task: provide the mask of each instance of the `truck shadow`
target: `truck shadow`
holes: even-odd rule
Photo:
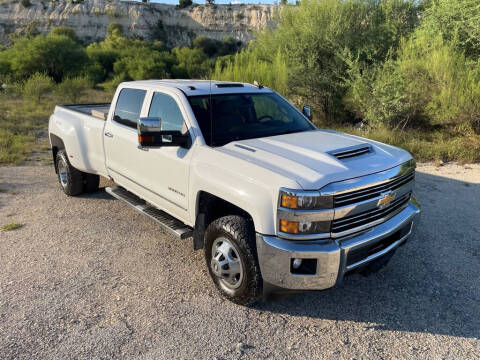
[[[115,198],[110,195],[106,192],[104,187],[102,187],[98,189],[100,190],[90,193],[85,193],[75,196],[78,198],[92,199],[109,200],[115,200]]]
[[[422,216],[420,225],[414,237],[404,246],[399,249],[389,264],[379,272],[365,278],[356,274],[346,277],[339,287],[325,291],[296,294],[279,301],[261,303],[254,308],[259,310],[276,313],[284,313],[294,316],[364,323],[365,329],[372,328],[378,330],[420,332],[480,339],[480,184],[466,182],[418,172],[417,175],[416,196],[422,205]]]
[[[108,179],[101,177],[100,184],[98,191],[97,191],[90,193],[84,193],[80,195],[76,196],[80,198],[92,199],[111,200],[115,200],[115,198],[108,194],[105,190],[106,187],[110,186],[114,186],[115,184],[114,182]]]

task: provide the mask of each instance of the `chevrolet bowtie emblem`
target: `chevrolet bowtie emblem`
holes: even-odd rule
[[[391,192],[387,192],[381,193],[381,197],[378,202],[376,207],[383,208],[387,206],[395,199],[396,194],[390,191]]]

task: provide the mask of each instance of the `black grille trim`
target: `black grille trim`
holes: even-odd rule
[[[414,171],[399,177],[393,179],[386,183],[379,185],[359,190],[337,195],[334,196],[334,206],[337,207],[349,205],[353,204],[373,198],[379,196],[383,192],[390,190],[394,190],[399,188],[415,180],[415,172]]]

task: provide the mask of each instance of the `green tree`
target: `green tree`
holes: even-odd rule
[[[480,4],[477,0],[434,0],[427,7],[423,15],[423,20],[421,28],[433,36],[441,34],[443,39],[456,44],[457,49],[464,51],[467,57],[478,58],[480,54]]]
[[[172,67],[176,60],[175,56],[169,52],[164,50],[163,43],[158,41],[152,43],[136,39],[129,39],[123,36],[122,28],[117,24],[110,24],[107,30],[107,36],[105,40],[100,42],[91,44],[87,48],[87,53],[91,64],[89,68],[90,77],[94,82],[99,83],[106,89],[111,90],[123,81],[153,78],[163,78],[170,77]]]
[[[179,8],[185,8],[193,4],[192,0],[179,0]]]
[[[480,15],[480,8],[477,0],[439,0],[424,4],[423,21],[409,38],[404,38],[396,52],[392,52],[385,63],[379,63],[369,67],[355,59],[350,65],[347,95],[344,100],[347,107],[355,113],[357,117],[364,119],[374,126],[386,126],[392,128],[402,128],[406,126],[422,126],[430,129],[436,126],[470,129],[480,134],[480,41],[476,35],[480,27],[477,20]]]
[[[197,36],[193,41],[193,46],[194,48],[201,49],[207,56],[212,57],[216,55],[219,50],[219,41],[209,38],[205,36]]]
[[[51,34],[47,36],[41,35],[31,38],[21,38],[16,40],[12,47],[3,52],[4,59],[8,60],[10,69],[14,73],[16,77],[24,79],[35,73],[44,73],[55,80],[56,82],[60,82],[65,76],[78,74],[85,68],[88,58],[84,48],[79,44],[68,37],[64,35]]]
[[[110,38],[122,37],[123,35],[123,28],[121,24],[115,23],[110,23],[107,27],[107,33],[106,37],[107,39]]]
[[[201,49],[195,48],[193,49],[186,47],[174,48],[171,52],[175,55],[177,64],[173,66],[172,71],[174,77],[183,78],[203,78],[207,76],[213,65],[213,60],[209,59],[205,53]]]
[[[71,39],[76,42],[80,42],[80,40],[77,36],[75,32],[71,27],[63,26],[58,26],[60,27],[55,27],[51,29],[50,34],[55,35],[63,35]]]
[[[305,0],[295,7],[282,7],[279,15],[277,29],[264,31],[249,47],[245,56],[235,57],[233,61],[240,61],[240,65],[233,64],[231,68],[236,69],[244,66],[262,69],[264,64],[271,65],[281,56],[286,65],[286,74],[289,94],[302,102],[312,104],[326,122],[351,119],[351,115],[343,106],[343,98],[347,88],[345,80],[349,67],[349,62],[352,58],[357,59],[364,66],[384,61],[392,48],[396,47],[402,37],[412,31],[417,19],[416,7],[413,2],[398,0],[371,1],[367,0]],[[264,78],[271,78],[270,73],[277,71],[266,66]],[[254,63],[250,66],[244,62],[245,57]],[[220,75],[217,67],[215,75]]]

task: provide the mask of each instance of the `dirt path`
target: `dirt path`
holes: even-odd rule
[[[465,359],[480,358],[480,165],[438,167],[420,164],[416,193],[423,206],[422,224],[416,237],[398,251],[386,269],[367,278],[352,275],[338,288],[323,292],[298,294],[278,302],[263,303],[253,308],[240,307],[219,298],[207,274],[202,252],[193,252],[191,242],[178,240],[166,234],[156,225],[102,191],[95,194],[76,198],[67,198],[60,190],[50,166],[0,167],[0,225],[12,222],[25,224],[21,229],[7,232],[0,230],[0,358],[45,359],[139,358],[144,359],[239,359],[396,358]]]

